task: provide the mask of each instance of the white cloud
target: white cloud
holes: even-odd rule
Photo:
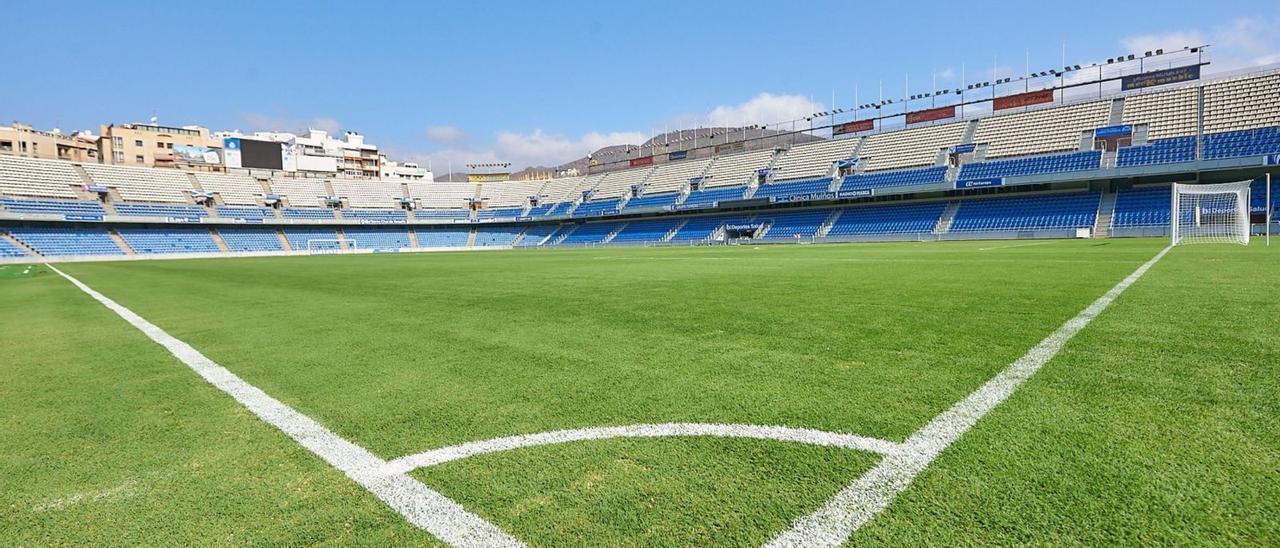
[[[428,127],[426,131],[426,136],[428,141],[434,144],[450,147],[464,146],[469,140],[469,135],[456,127],[448,125],[434,125]]]
[[[332,136],[338,134],[342,129],[342,124],[336,119],[327,117],[305,118],[297,118],[286,115],[274,115],[257,112],[249,112],[241,115],[251,131],[266,131],[289,132],[297,134],[305,133],[307,129],[312,128],[329,132]]]
[[[744,126],[756,124],[771,124],[798,119],[826,109],[823,103],[812,101],[808,98],[797,95],[776,95],[769,93],[762,93],[745,102],[730,106],[718,106],[710,112],[707,118],[712,126]]]
[[[1179,30],[1163,33],[1139,35],[1122,39],[1121,43],[1127,51],[1139,54],[1160,49],[1171,51],[1190,46],[1211,45],[1206,51],[1211,70],[1222,71],[1276,63],[1280,63],[1280,19],[1250,18],[1240,18],[1229,23],[1205,30],[1201,29]]]

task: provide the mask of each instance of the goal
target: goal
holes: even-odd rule
[[[1174,184],[1172,191],[1171,230],[1171,245],[1198,243],[1230,243],[1248,245],[1250,236],[1250,181],[1234,183],[1208,184]]]
[[[340,240],[338,239],[307,239],[307,252],[310,254],[334,254],[354,251],[359,249],[357,240],[353,239]]]

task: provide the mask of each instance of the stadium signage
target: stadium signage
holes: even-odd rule
[[[201,219],[197,217],[167,217],[166,222],[183,223],[200,223]]]
[[[971,143],[967,144],[956,145],[951,148],[951,153],[956,154],[963,154],[973,152],[976,148],[976,144]]]
[[[264,219],[254,218],[235,218],[232,223],[247,224],[260,224],[264,222]]]
[[[1187,66],[1155,71],[1123,77],[1121,81],[1121,89],[1124,91],[1197,80],[1201,75],[1201,69],[1200,65]]]
[[[1003,186],[1003,177],[995,177],[993,178],[986,178],[966,180],[959,180],[955,182],[955,189],[979,188]]]
[[[653,164],[654,159],[653,156],[648,156],[632,159],[631,159],[629,163],[630,167],[644,166]]]
[[[996,98],[993,103],[993,110],[1001,110],[1029,106],[1038,104],[1049,103],[1054,100],[1054,93],[1053,89],[1047,89],[1038,91],[1019,94]]]
[[[873,195],[873,189],[861,189],[842,191],[838,192],[838,197],[842,198],[861,197],[868,197]]]
[[[1276,165],[1280,165],[1280,154],[1270,154],[1265,159],[1264,165],[1274,166]]]
[[[872,130],[874,127],[874,120],[869,119],[843,123],[833,127],[833,136]]]
[[[725,225],[724,229],[731,231],[744,231],[757,230],[763,226],[763,223],[748,223],[746,224],[731,224]]]
[[[911,112],[906,114],[906,124],[913,124],[956,117],[956,109],[954,105],[952,106],[935,108],[926,110]]]
[[[108,187],[104,185],[84,185],[85,192],[100,193],[108,193],[109,191]]]
[[[816,193],[809,193],[786,196],[773,197],[770,202],[777,203],[782,203],[797,202],[832,199],[836,198],[836,193],[830,192],[818,192]]]
[[[676,151],[668,154],[668,161],[682,160],[687,158],[688,151]]]
[[[69,221],[102,221],[104,216],[96,215],[80,215],[64,214],[64,220]]]
[[[1097,128],[1095,131],[1095,138],[1106,138],[1128,136],[1132,134],[1133,130],[1133,125],[1120,125]]]

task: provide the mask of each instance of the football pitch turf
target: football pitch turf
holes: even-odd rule
[[[385,461],[485,440],[563,430],[670,424],[778,426],[901,443],[1011,365],[1162,251],[1166,241],[1117,239],[516,251],[71,263],[56,267],[149,321],[265,393]],[[1280,532],[1280,258],[1257,241],[1253,246],[1185,246],[1168,252],[1008,398],[937,456],[890,504],[848,538],[852,544],[1275,544]],[[8,544],[441,544],[361,486],[208,382],[163,347],[47,266],[0,270],[0,505],[0,533]],[[877,452],[830,445],[708,436],[608,437],[487,452],[406,470],[407,475],[530,545],[759,545],[770,541],[882,462]]]

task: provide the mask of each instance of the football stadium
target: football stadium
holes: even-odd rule
[[[575,166],[522,177],[506,162],[475,161],[465,178],[391,175],[376,149],[349,135],[337,157],[302,136],[290,141],[145,123],[108,128],[81,158],[72,143],[45,157],[0,133],[0,377],[1,537],[6,545],[313,545],[594,546],[1075,545],[1269,545],[1280,542],[1280,249],[1269,245],[1280,207],[1280,64],[1216,69],[1211,43],[1171,46],[971,81],[835,106],[797,120],[663,130],[642,143],[597,151]],[[133,166],[127,130],[162,140]],[[216,147],[163,146],[170,134],[211,140]],[[332,159],[332,172],[303,167]]]

